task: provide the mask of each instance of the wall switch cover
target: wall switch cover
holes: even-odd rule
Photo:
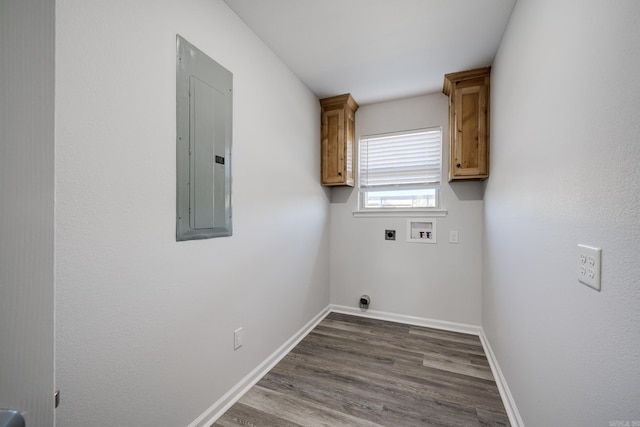
[[[234,331],[234,350],[236,350],[242,346],[243,344],[243,329],[242,327],[235,330]]]
[[[456,244],[460,243],[459,242],[459,235],[457,230],[451,230],[450,233],[449,239],[449,243]]]
[[[578,244],[577,265],[577,277],[580,282],[599,291],[601,290],[601,249]]]

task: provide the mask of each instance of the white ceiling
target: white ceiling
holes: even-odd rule
[[[442,91],[443,74],[491,65],[516,0],[224,0],[235,12],[291,69],[319,98],[350,92],[360,105]]]

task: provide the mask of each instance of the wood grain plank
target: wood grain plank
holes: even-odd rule
[[[292,427],[301,427],[305,425],[293,423],[273,414],[259,410],[241,402],[237,402],[221,417],[217,421],[214,425],[221,427],[234,427],[238,426],[251,427],[265,426]]]
[[[488,411],[481,409],[477,409],[477,412],[480,424],[483,427],[505,427],[510,425],[507,415],[502,413],[496,413]]]
[[[431,352],[426,352],[423,361],[423,366],[430,367],[447,371],[486,379],[493,380],[493,373],[488,365],[484,366],[472,363],[469,357]]]
[[[425,327],[411,326],[408,334],[432,338],[440,340],[446,340],[456,342],[464,343],[482,348],[481,342],[478,336],[456,332],[440,330]]]
[[[279,417],[290,422],[302,425],[333,426],[350,426],[375,427],[380,425],[350,415],[319,404],[280,392],[265,388],[258,385],[252,388],[242,399],[244,404],[263,411],[268,411],[278,413]],[[292,412],[290,408],[297,408]]]
[[[474,389],[469,381],[465,381],[459,389],[452,388],[446,380],[441,384],[432,382],[428,383],[422,382],[402,373],[397,372],[392,365],[386,364],[373,365],[364,363],[357,364],[353,363],[343,363],[337,367],[334,362],[327,362],[324,356],[305,355],[303,360],[292,361],[290,366],[286,366],[288,355],[283,364],[273,370],[286,372],[296,369],[295,363],[304,363],[322,368],[330,371],[339,370],[341,374],[387,388],[385,393],[396,395],[407,393],[418,394],[422,398],[434,401],[441,400],[451,403],[463,405],[471,401],[476,404],[498,410],[496,406],[490,403],[496,399],[497,388],[491,389],[487,399],[483,398],[487,395],[487,386],[493,383],[482,382],[481,386],[477,388],[476,393],[471,393]],[[422,369],[415,366],[414,369]]]
[[[228,411],[213,425],[220,426],[256,425],[307,426],[325,425],[382,426],[509,426],[508,419],[480,341],[476,336],[336,313],[331,313]]]

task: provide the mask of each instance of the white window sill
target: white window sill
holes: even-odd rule
[[[401,217],[405,218],[428,217],[446,217],[447,213],[447,209],[369,209],[365,210],[361,210],[353,211],[353,216],[357,218],[360,217]]]

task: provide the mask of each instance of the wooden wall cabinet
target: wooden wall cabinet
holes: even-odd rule
[[[321,108],[321,186],[354,186],[355,124],[355,113],[359,106],[349,93],[320,100]]]
[[[489,107],[490,67],[448,74],[444,78],[443,93],[449,97],[449,130],[450,144],[449,181],[486,179],[489,175]]]

